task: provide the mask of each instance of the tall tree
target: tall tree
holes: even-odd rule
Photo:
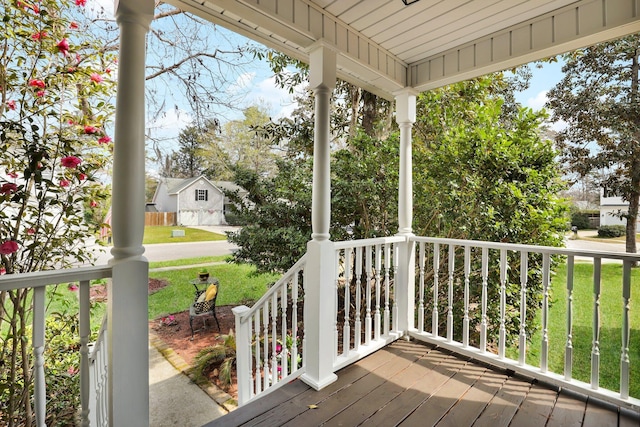
[[[603,171],[606,175],[600,182],[601,186],[621,196],[629,205],[628,211],[619,213],[621,217],[626,219],[626,251],[632,253],[637,251],[636,239],[638,214],[638,206],[640,199],[640,101],[638,90],[640,68],[638,58],[640,51],[640,35],[635,35],[590,47],[565,56],[564,77],[548,94],[548,105],[553,111],[553,120],[567,122],[567,127],[558,133],[557,143],[562,152],[562,159],[570,170],[583,177],[594,171]]]
[[[86,242],[102,224],[86,221],[98,214],[108,195],[99,178],[109,166],[111,154],[111,138],[108,134],[112,111],[114,57],[103,49],[102,41],[83,31],[83,2],[63,0],[15,1],[2,0],[0,6],[3,24],[0,28],[0,186],[0,275],[63,268],[77,262],[91,261],[93,257],[89,249],[77,242]],[[32,290],[0,291],[0,425],[34,425],[31,397],[33,381],[33,356],[28,331],[31,322]],[[57,402],[48,406],[47,423],[61,425],[73,423],[73,415],[79,404],[79,381],[77,377],[63,381],[67,367],[78,366],[79,356],[76,350],[72,366],[53,362],[47,364],[52,382],[47,386],[48,400]],[[64,354],[46,355],[47,361],[64,359]],[[51,412],[57,409],[67,414],[62,418]]]

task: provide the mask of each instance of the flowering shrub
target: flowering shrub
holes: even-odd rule
[[[27,1],[5,0],[0,5],[3,22],[0,31],[3,54],[0,58],[0,269],[5,274],[63,268],[77,262],[91,261],[92,256],[83,245],[79,245],[99,230],[102,222],[99,213],[108,194],[107,188],[97,178],[109,169],[111,145],[104,130],[110,127],[114,83],[106,69],[113,66],[116,58],[102,50],[103,42],[89,32],[75,31],[79,21],[88,20],[83,15],[84,0],[35,0]],[[33,425],[31,402],[23,398],[32,388],[32,360],[22,362],[23,355],[32,359],[29,329],[31,293],[20,290],[0,294],[0,312],[5,313],[0,319],[0,359],[5,363],[0,373],[0,425]],[[77,384],[77,375],[69,375],[78,365],[70,359],[57,357],[47,358],[47,364],[61,365],[46,387],[62,394],[48,397],[49,402],[63,402],[60,396],[69,390],[68,380]],[[48,405],[48,424],[60,425],[55,411],[75,413],[74,402]]]

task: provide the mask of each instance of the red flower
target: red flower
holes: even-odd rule
[[[97,207],[98,205],[98,203],[96,201],[92,200],[91,199],[90,206],[92,208]]]
[[[73,29],[77,29],[79,28],[78,24],[74,21],[70,23],[70,28]]]
[[[68,156],[61,159],[61,164],[63,167],[70,168],[76,168],[82,161],[81,159],[75,156]]]
[[[0,254],[7,255],[11,254],[18,251],[19,247],[16,241],[10,240],[0,244]]]
[[[44,97],[44,96],[46,93],[46,91],[42,90],[38,91],[36,93],[37,98],[38,97]]]
[[[80,6],[84,7],[86,4],[86,0],[75,0],[75,4],[76,6]]]
[[[59,182],[59,185],[62,187],[68,187],[70,185],[70,181],[69,181],[65,179],[61,179]]]
[[[79,173],[78,175],[78,179],[81,181],[85,180],[87,179],[87,175],[83,173]]]
[[[74,125],[75,123],[76,122],[72,119],[69,119],[68,122],[69,125]]]
[[[93,73],[90,75],[90,79],[94,82],[96,83],[100,83],[103,81],[103,77],[101,76],[97,73]]]
[[[29,81],[29,86],[36,87],[44,89],[45,88],[45,84],[44,81],[37,79],[33,79]]]
[[[102,137],[98,140],[98,143],[103,144],[109,144],[107,143],[111,142],[111,138],[108,136],[106,135]]]
[[[112,70],[110,68],[106,68],[105,71],[106,74],[110,74]]]
[[[47,33],[46,31],[35,32],[31,37],[32,39],[37,41],[46,38],[48,34]]]
[[[98,132],[100,130],[96,127],[88,125],[87,125],[84,128],[85,135],[86,134],[94,134]]]
[[[10,100],[6,102],[7,107],[11,110],[15,110],[16,108],[16,102],[14,100]]]
[[[4,267],[0,267],[0,275],[2,275],[6,274],[6,269]]]
[[[8,194],[13,193],[17,191],[17,185],[14,183],[4,183],[0,188],[0,194]]]
[[[27,234],[30,235],[34,235],[35,233],[36,232],[34,228],[31,228],[27,229]]]
[[[68,55],[69,51],[69,47],[70,47],[67,39],[65,38],[64,38],[59,42],[58,42],[56,46],[58,47],[59,51],[65,55],[65,56]]]
[[[18,177],[18,174],[15,172],[7,172],[7,175],[12,178],[14,179]]]

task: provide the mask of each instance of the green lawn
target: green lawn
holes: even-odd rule
[[[601,331],[600,342],[600,386],[615,391],[619,391],[622,305],[622,264],[603,264],[600,306]],[[585,382],[590,382],[590,372],[593,326],[593,268],[591,264],[576,263],[574,270],[573,316],[573,377]],[[559,374],[563,374],[564,364],[564,352],[566,341],[567,317],[566,265],[560,265],[552,281],[552,305],[549,311],[549,370]],[[632,273],[632,296],[630,314],[631,329],[630,344],[631,375],[630,394],[635,397],[640,397],[640,305],[637,300],[640,289],[640,271],[636,269]],[[532,339],[527,356],[527,363],[539,366],[541,330]]]
[[[269,274],[255,275],[255,268],[249,265],[224,264],[206,267],[212,276],[218,278],[220,285],[216,305],[243,304],[250,305],[265,293],[269,284],[278,280],[279,275]],[[170,285],[149,296],[149,319],[154,319],[160,316],[187,310],[193,301],[195,288],[191,283],[197,276],[199,268],[187,268],[183,269],[150,273],[150,277],[168,280]]]
[[[145,226],[143,244],[172,243],[208,241],[226,240],[226,235],[219,234],[193,228],[174,226]],[[185,237],[171,237],[171,230],[185,230]]]
[[[218,256],[207,256],[199,257],[167,261],[149,262],[149,268],[152,269],[165,267],[184,266],[200,264],[207,264],[219,262],[226,262],[230,257],[230,255],[222,255]]]

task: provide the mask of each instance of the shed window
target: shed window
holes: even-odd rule
[[[208,201],[208,190],[206,189],[196,189],[195,192],[195,200],[198,201]]]

